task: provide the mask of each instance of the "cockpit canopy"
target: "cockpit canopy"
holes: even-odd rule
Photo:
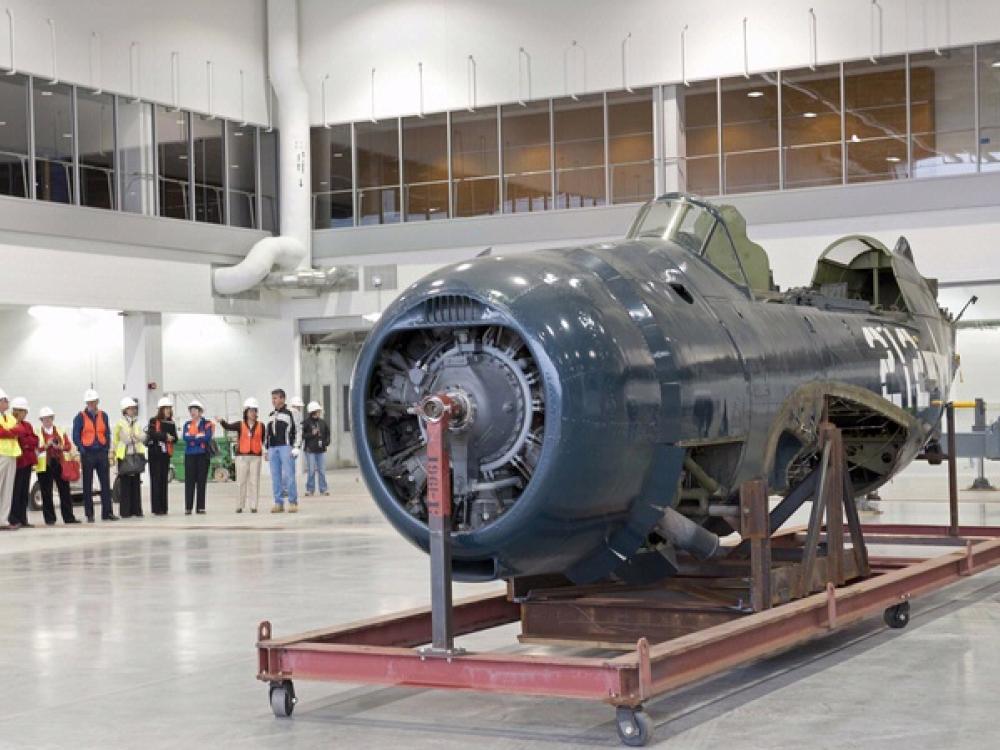
[[[642,207],[628,234],[628,239],[644,239],[653,238],[669,241],[681,246],[704,259],[734,283],[761,293],[772,291],[773,286],[768,257],[763,248],[749,239],[746,232],[746,221],[736,208],[730,205],[715,206],[682,194],[669,194],[652,201]]]

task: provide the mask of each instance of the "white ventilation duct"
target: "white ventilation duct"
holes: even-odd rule
[[[308,96],[299,67],[299,40],[297,0],[267,0],[268,73],[278,102],[279,158],[280,236],[261,239],[249,251],[244,261],[234,266],[217,269],[214,273],[214,286],[219,294],[236,294],[256,286],[265,279],[274,267],[287,270],[311,267],[311,212],[309,147],[310,137]]]

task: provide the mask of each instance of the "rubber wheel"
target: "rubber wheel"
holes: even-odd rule
[[[888,608],[884,612],[883,617],[884,621],[889,628],[896,629],[901,629],[906,627],[910,619],[910,606],[908,601]]]
[[[32,486],[30,493],[30,508],[34,511],[41,511],[43,508],[41,491],[37,480]]]
[[[619,707],[616,711],[616,726],[619,738],[624,745],[631,747],[644,747],[652,741],[654,726],[651,716],[643,710],[624,707]]]
[[[223,467],[217,467],[213,472],[213,477],[214,481],[219,482],[225,482],[229,481],[230,477],[229,471]]]
[[[271,708],[276,718],[286,718],[292,715],[297,700],[295,696],[294,689],[292,682],[286,680],[279,684],[272,684],[269,694]]]

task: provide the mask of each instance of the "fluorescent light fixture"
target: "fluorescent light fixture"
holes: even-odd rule
[[[997,60],[991,63],[991,67],[994,68],[1000,68],[1000,59]]]
[[[320,181],[319,184],[322,185],[328,185],[328,181]]]
[[[376,312],[368,313],[361,316],[363,320],[372,324],[377,323],[381,316],[381,312],[377,311]]]
[[[183,119],[178,119],[174,122],[179,125],[183,125],[185,124],[185,120]]]
[[[336,152],[332,154],[333,158],[341,158],[345,155],[344,154],[343,152]]]
[[[232,134],[236,137],[242,137],[244,134],[242,130],[234,130]]]
[[[188,158],[186,154],[180,154],[176,157],[180,160],[187,160],[187,158]]]
[[[63,133],[62,136],[62,138],[68,139],[72,139],[72,133]]]
[[[43,96],[50,96],[52,95],[52,91],[46,90],[41,90],[40,93]]]
[[[231,167],[233,169],[239,169],[241,165],[237,164],[232,164]]]
[[[761,90],[752,90],[747,93],[748,98],[758,98],[763,96],[764,94]]]
[[[809,118],[809,119],[817,117],[817,113],[813,112],[809,112],[802,113],[804,118]]]
[[[899,163],[901,160],[901,158],[897,156],[888,156],[887,158],[886,156],[886,161],[890,163]]]
[[[7,122],[5,121],[0,121],[0,127],[3,127],[7,125]]]

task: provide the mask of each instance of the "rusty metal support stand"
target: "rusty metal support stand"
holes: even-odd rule
[[[947,457],[949,492],[949,513],[950,517],[949,534],[956,538],[959,534],[958,494],[957,475],[957,456],[955,428],[955,411],[954,402],[950,401],[946,404],[946,419],[948,436],[947,441]]]
[[[420,650],[422,655],[449,658],[463,651],[454,647],[453,601],[452,592],[451,519],[452,497],[450,456],[447,443],[449,427],[457,405],[445,394],[424,400],[417,412],[425,423],[427,438],[427,496],[426,503],[428,515],[430,564],[431,572],[431,645]]]
[[[767,488],[764,480],[748,480],[740,486],[741,537],[750,541],[750,550],[751,606],[756,613],[772,607],[771,572],[771,550]]]

